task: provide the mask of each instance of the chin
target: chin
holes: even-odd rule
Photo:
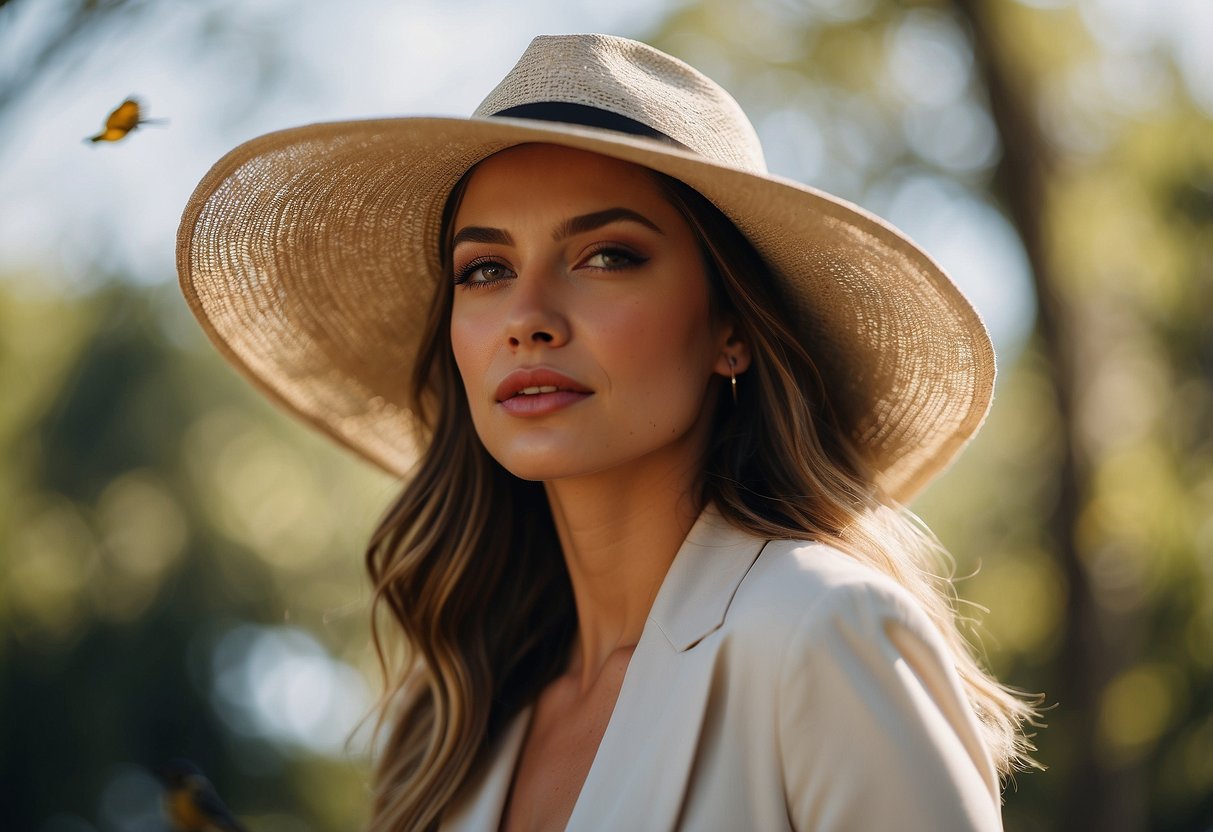
[[[586,445],[581,442],[526,442],[495,447],[486,445],[486,450],[507,471],[520,479],[531,481],[551,481],[592,474],[619,464],[618,460],[602,459],[599,453],[595,459],[586,453]]]
[[[504,458],[494,455],[495,459],[512,475],[522,480],[538,482],[557,480],[590,472],[569,465],[567,459],[562,462],[549,459],[521,459],[518,454]]]
[[[485,432],[480,434],[480,439],[486,450],[493,459],[511,474],[523,480],[540,481],[565,478],[587,472],[586,443],[568,432],[532,429],[524,433]]]

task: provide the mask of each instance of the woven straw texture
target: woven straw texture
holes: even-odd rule
[[[780,280],[806,346],[817,361],[857,441],[878,472],[878,485],[896,500],[907,501],[952,460],[984,420],[993,390],[994,356],[987,332],[972,307],[935,263],[897,230],[861,209],[801,184],[766,174],[757,136],[737,104],[718,86],[688,66],[643,44],[602,35],[537,38],[509,76],[491,93],[472,119],[404,118],[308,125],[259,137],[229,152],[202,180],[185,209],[178,237],[178,273],[188,303],[219,350],[272,399],[387,471],[404,477],[416,456],[418,436],[405,391],[432,293],[446,284],[439,265],[441,210],[452,187],[470,166],[505,147],[541,141],[588,150],[653,168],[683,181],[710,199],[750,238]],[[688,148],[599,129],[487,116],[516,105],[551,101],[591,105],[648,124]]]

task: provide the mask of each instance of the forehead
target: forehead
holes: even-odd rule
[[[526,144],[504,150],[480,162],[470,175],[458,213],[461,218],[471,212],[496,211],[507,207],[550,208],[555,211],[576,210],[585,207],[601,207],[600,203],[647,206],[672,211],[652,172],[643,167],[587,151],[547,144]]]

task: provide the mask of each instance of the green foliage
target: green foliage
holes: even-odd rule
[[[338,659],[366,665],[366,613],[358,551],[388,484],[309,438],[261,403],[210,353],[181,348],[168,339],[157,293],[116,284],[76,299],[55,299],[0,283],[1,332],[6,334],[0,374],[20,394],[6,398],[0,413],[4,510],[0,518],[0,705],[8,716],[0,728],[0,781],[22,800],[10,805],[12,828],[37,829],[55,812],[73,814],[107,828],[157,808],[149,774],[171,757],[188,756],[201,764],[234,807],[263,828],[350,829],[366,813],[362,751],[330,748],[326,754],[300,749],[298,742],[235,725],[234,716],[215,704],[222,669],[215,648],[243,622],[303,625]],[[116,810],[113,795],[143,783],[143,797]],[[283,826],[293,816],[305,826]]]

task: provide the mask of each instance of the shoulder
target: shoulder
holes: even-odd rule
[[[828,544],[793,540],[770,540],[740,585],[724,620],[724,636],[744,659],[740,661],[756,677],[766,678],[777,690],[796,689],[820,704],[855,695],[858,690],[894,692],[915,678],[935,695],[954,704],[965,701],[952,647],[917,598],[891,577]]]
[[[822,828],[823,807],[847,805],[847,821],[837,828],[894,828],[907,817],[938,819],[922,828],[998,829],[998,785],[978,723],[955,667],[956,656],[917,599],[894,579],[829,545],[800,541],[769,541],[740,586],[726,620],[743,669],[737,676],[738,687],[762,678],[769,695],[792,813],[802,828]],[[873,782],[882,782],[883,796],[874,803],[867,787]]]
[[[828,544],[801,540],[772,540],[766,544],[738,589],[725,621],[726,626],[742,635],[779,638],[780,643],[786,644],[786,638],[827,629],[844,629],[856,634],[866,631],[875,634],[893,621],[917,631],[925,630],[929,638],[933,629],[920,605],[907,590],[889,576]]]

